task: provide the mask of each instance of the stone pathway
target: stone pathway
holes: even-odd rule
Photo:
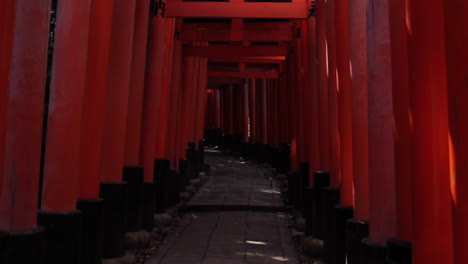
[[[244,162],[237,158],[219,153],[206,153],[206,162],[214,168],[214,173],[208,181],[191,200],[188,204],[189,211],[185,214],[180,227],[164,246],[159,249],[153,257],[145,263],[150,264],[211,264],[224,263],[228,264],[255,263],[298,263],[295,249],[288,226],[288,215],[284,213],[284,209],[278,188],[274,184],[270,177],[258,166]]]

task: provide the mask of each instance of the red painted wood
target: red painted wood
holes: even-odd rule
[[[41,151],[41,143],[45,86],[46,78],[50,3],[45,0],[32,1],[24,0],[16,0],[16,11],[14,45],[10,76],[10,93],[8,100],[6,122],[7,131],[6,132],[4,165],[1,169],[4,176],[1,186],[0,211],[0,229],[10,231],[23,231],[36,228],[38,190],[39,182]]]
[[[179,146],[178,144],[179,153],[183,154],[187,148],[187,144],[189,140],[189,135],[193,130],[190,129],[190,122],[193,117],[193,111],[192,107],[194,99],[195,89],[194,79],[195,79],[196,72],[198,69],[198,58],[192,57],[185,57],[183,63],[184,64],[183,73],[182,88],[180,96],[181,96],[182,100],[180,111],[181,111],[179,133]]]
[[[168,123],[166,136],[167,148],[165,149],[166,153],[166,157],[171,160],[171,164],[175,169],[176,163],[176,159],[178,159],[178,138],[179,113],[180,99],[182,86],[181,77],[183,61],[182,56],[182,42],[179,40],[174,40],[174,53],[172,77],[172,85],[169,94],[169,100]],[[182,21],[178,20],[174,23],[176,23],[176,29],[180,27]]]
[[[256,94],[256,79],[250,79],[249,82],[249,102],[250,106],[249,110],[250,126],[250,142],[254,143],[255,142],[257,141],[257,122],[256,117],[257,119]]]
[[[362,220],[369,220],[369,167],[368,124],[368,87],[367,54],[366,0],[355,0],[349,2],[350,36],[350,53],[351,75],[352,102],[353,138],[353,165],[354,187],[354,218]]]
[[[54,54],[50,93],[46,147],[42,196],[42,209],[49,211],[72,211],[76,209],[76,203],[78,196],[78,185],[81,174],[80,168],[81,132],[83,117],[83,105],[84,101],[88,43],[91,1],[87,0],[81,1],[65,0],[58,5],[54,45]]]
[[[318,70],[318,93],[319,121],[320,127],[319,134],[320,142],[319,140],[320,154],[320,170],[329,171],[330,169],[330,132],[328,102],[328,75],[327,60],[326,19],[326,11],[325,0],[317,0],[316,4],[317,12],[316,24],[317,36],[317,59],[319,67]]]
[[[293,40],[294,32],[290,22],[278,22],[252,23],[244,22],[241,27],[237,29],[231,28],[231,23],[207,23],[185,24],[181,33],[181,37],[183,41],[196,42],[239,42],[243,41],[254,42],[284,42]]]
[[[328,98],[329,102],[328,106],[329,116],[330,138],[330,163],[331,185],[338,188],[341,184],[340,169],[341,160],[340,162],[340,148],[339,127],[338,94],[336,53],[337,47],[336,39],[335,14],[336,0],[327,0],[326,5],[327,38],[328,50]]]
[[[142,117],[141,144],[140,162],[144,167],[145,181],[153,181],[154,157],[163,158],[157,155],[157,146],[161,143],[161,139],[157,137],[157,130],[165,130],[164,127],[160,128],[163,122],[158,122],[159,107],[164,87],[163,89],[162,77],[163,79],[166,64],[160,61],[166,62],[166,53],[167,49],[166,42],[166,34],[167,25],[166,20],[158,16],[150,17],[149,28],[147,62],[148,71],[145,76]]]
[[[241,99],[242,103],[241,108],[242,106],[242,139],[245,143],[249,141],[248,133],[249,129],[249,83],[247,80],[246,83],[239,89],[242,89],[242,97]]]
[[[467,65],[468,57],[468,53],[466,48],[468,45],[468,31],[459,29],[466,29],[468,25],[468,18],[466,15],[468,11],[468,2],[464,1],[456,0],[455,1],[445,2],[445,20],[447,60],[448,95],[450,124],[451,153],[452,195],[454,210],[454,263],[459,264],[468,262],[468,254],[466,237],[468,233],[467,216],[468,218],[468,184],[466,176],[468,172],[468,165],[467,161],[468,157],[467,148],[468,144],[466,136],[468,131],[468,123],[464,121],[468,115],[468,106],[466,102],[468,101],[468,69]]]
[[[140,163],[142,118],[144,89],[146,61],[148,38],[149,6],[150,0],[142,0],[140,1],[136,1],[132,56],[130,90],[128,100],[128,108],[126,134],[125,153],[125,165],[139,165]]]
[[[340,170],[341,178],[340,195],[341,205],[348,206],[354,206],[353,165],[353,157],[352,108],[352,95],[351,86],[350,63],[350,50],[349,5],[349,0],[336,0],[335,4],[340,7],[335,9],[336,37],[336,42],[341,44],[336,46],[337,58],[337,68],[339,96],[339,119],[340,141],[340,151],[341,157]]]
[[[316,27],[317,27],[316,18],[309,18],[307,21],[307,46],[306,50],[307,54],[307,66],[308,64],[306,77],[308,80],[308,84],[305,97],[308,101],[305,105],[306,105],[309,117],[308,122],[310,122],[310,128],[308,136],[310,136],[309,146],[308,147],[310,152],[309,156],[310,164],[310,176],[312,177],[314,172],[320,170],[320,141],[319,134],[320,126],[319,121],[318,74],[319,67],[318,63],[318,40]],[[313,182],[311,179],[311,186]]]
[[[106,105],[107,85],[109,66],[109,59],[111,40],[112,20],[114,0],[109,0],[105,1],[92,1],[91,5],[90,20],[94,21],[95,25],[89,28],[89,42],[87,58],[87,66],[85,90],[81,143],[81,169],[79,198],[84,199],[95,199],[99,197],[99,189],[101,177],[101,153],[105,119]]]
[[[295,65],[295,77],[296,82],[294,83],[296,91],[296,102],[295,106],[296,124],[298,159],[297,161],[302,163],[306,161],[306,148],[305,131],[306,127],[304,123],[305,119],[304,111],[304,93],[305,85],[307,85],[304,81],[304,63],[308,56],[303,56],[304,47],[303,46],[304,42],[301,34],[301,38],[296,38],[295,53],[293,57]],[[298,23],[297,26],[302,29],[302,24],[307,21],[303,20],[302,23]]]
[[[221,78],[242,78],[253,79],[251,78],[260,79],[278,79],[279,77],[279,72],[277,71],[265,72],[243,71],[236,72],[220,71],[210,71],[207,73],[208,77]]]
[[[393,124],[394,124],[393,113],[391,63],[389,21],[389,1],[375,0],[367,2],[368,54],[368,71],[369,131],[369,181],[370,213],[370,240],[384,245],[387,240],[396,236],[396,203],[395,172]],[[374,23],[378,19],[380,23]]]
[[[288,18],[303,19],[308,17],[308,6],[306,0],[294,0],[290,3],[257,3],[253,2],[245,3],[243,1],[235,0],[228,2],[186,2],[182,0],[172,0],[167,2],[167,8],[166,12],[169,17],[199,17],[203,18],[208,17],[218,17],[247,18],[255,17],[256,18]]]
[[[413,183],[413,263],[417,264],[426,263],[453,263],[452,202],[450,185],[448,112],[446,54],[444,23],[444,1],[438,0],[421,1],[417,0],[408,0],[408,18],[407,23],[409,31],[409,83],[413,133],[412,142],[412,157],[413,165],[412,169]]]
[[[203,124],[204,124],[206,108],[207,98],[206,90],[207,86],[207,81],[208,61],[206,58],[202,58],[201,63],[201,87],[199,92],[200,92],[202,103],[201,101],[200,111],[202,111],[198,113],[199,119],[200,121],[196,121],[197,127],[198,125],[196,133],[197,142],[203,139],[204,137],[204,128]]]
[[[174,19],[167,19],[165,27],[166,27],[165,32],[165,42],[166,51],[164,57],[165,60],[163,76],[160,78],[162,81],[162,93],[156,101],[156,105],[160,105],[157,111],[156,128],[156,138],[155,153],[154,158],[158,159],[165,158],[165,151],[168,146],[167,144],[166,137],[168,122],[169,101],[170,102],[169,96],[171,87],[173,66],[173,60],[174,33]],[[157,77],[156,80],[160,80]],[[152,73],[150,71],[148,74]]]
[[[134,29],[135,5],[135,1],[120,0],[116,0],[114,8],[110,54],[110,67],[107,86],[110,92],[107,94],[106,115],[102,151],[102,155],[101,180],[107,182],[114,182],[122,180],[122,169],[124,165],[126,130],[129,90],[130,88],[131,72],[132,50]]]
[[[222,45],[217,45],[215,46],[188,46],[184,47],[184,56],[196,56],[212,58],[217,57],[227,57],[225,56],[234,57],[272,57],[285,56],[288,54],[288,50],[286,46],[244,46]],[[229,52],[227,53],[227,49]]]
[[[286,92],[285,96],[288,98],[288,103],[287,114],[286,118],[289,130],[287,141],[291,146],[291,171],[297,171],[299,167],[298,152],[298,141],[297,124],[298,120],[297,115],[297,100],[297,70],[294,56],[289,56],[286,62],[286,72],[287,74],[285,86]],[[291,48],[296,48],[292,43]]]
[[[408,33],[406,25],[406,0],[390,1],[390,24],[392,72],[393,94],[393,100],[395,125],[395,157],[396,189],[397,193],[396,198],[398,214],[397,221],[398,238],[402,240],[412,241],[412,202],[411,144],[411,127],[409,97],[408,47]]]
[[[8,97],[10,89],[10,71],[13,48],[14,31],[16,11],[16,1],[11,0],[7,0],[0,3],[0,39],[3,41],[0,41],[0,112],[0,184],[2,183],[3,175],[4,159],[5,136],[6,132],[6,117],[7,113]],[[1,196],[1,189],[0,187],[0,198]]]
[[[216,90],[218,91],[215,91],[215,124],[215,128],[221,128],[221,106],[220,91]]]

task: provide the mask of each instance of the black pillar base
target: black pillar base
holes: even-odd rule
[[[313,231],[314,203],[314,189],[310,187],[309,187],[305,189],[304,198],[304,216],[306,221],[306,225],[305,236],[309,236],[313,235]]]
[[[144,182],[143,185],[143,202],[142,223],[143,227],[146,231],[151,232],[153,231],[153,224],[154,222],[153,217],[155,210],[156,185],[156,183],[152,182]]]
[[[368,238],[365,238],[360,241],[363,245],[363,264],[385,264],[386,262],[386,249],[384,245],[376,243],[372,241]]]
[[[127,210],[127,182],[103,182],[100,186],[100,195],[104,200],[104,229],[103,246],[102,257],[105,259],[111,259],[120,257],[124,255],[124,237],[126,224],[126,220],[125,218]]]
[[[346,263],[346,225],[347,221],[353,217],[353,207],[349,206],[343,206],[339,205],[335,207],[335,222],[336,220],[335,229],[335,251],[333,255],[334,257],[332,263],[338,264],[342,264]]]
[[[126,232],[135,232],[140,231],[143,227],[142,223],[143,201],[143,192],[144,172],[144,168],[141,166],[125,166],[123,170],[123,179],[127,184],[127,203],[126,226]]]
[[[30,263],[45,264],[45,235],[44,228],[40,227],[31,231],[8,233],[0,233],[0,263],[17,264]]]
[[[153,182],[154,181],[157,187],[156,191],[155,202],[155,213],[162,213],[168,208],[169,202],[169,194],[168,185],[170,165],[170,161],[167,159],[156,159],[155,161]]]
[[[312,234],[317,238],[324,240],[326,233],[324,229],[324,213],[325,215],[323,204],[324,206],[323,199],[324,188],[329,187],[330,183],[330,176],[328,172],[321,171],[314,172],[313,179],[314,186],[313,189],[313,209],[312,230]]]
[[[169,170],[168,183],[166,187],[167,189],[168,187],[169,197],[168,206],[171,207],[175,206],[178,203],[179,199],[178,177],[178,172],[172,169],[171,169]]]
[[[45,263],[50,264],[81,264],[83,217],[81,211],[61,212],[54,212],[44,211],[40,210],[38,214],[38,224],[45,228],[46,249],[45,252]]]
[[[411,242],[398,240],[396,239],[392,239],[387,242],[387,264],[411,264],[412,262],[412,247]]]
[[[82,263],[97,264],[101,263],[102,242],[103,236],[103,230],[104,208],[103,210],[104,203],[104,199],[82,199],[77,201],[77,208],[82,212],[83,218],[82,250],[81,259]]]
[[[363,248],[363,244],[362,246],[361,240],[369,236],[369,227],[368,222],[356,219],[351,219],[346,222],[346,245],[347,253],[346,251],[347,259],[347,264],[360,264],[364,263],[363,254],[364,256]]]
[[[322,223],[324,232],[325,249],[328,256],[333,258],[334,256],[336,245],[336,225],[335,210],[335,206],[339,204],[340,200],[340,192],[339,188],[329,187],[323,189],[323,201],[322,199],[323,207],[323,219]]]
[[[188,161],[185,159],[180,159],[179,161],[179,165],[180,183],[179,189],[182,193],[184,191],[186,186],[189,184],[188,165]]]

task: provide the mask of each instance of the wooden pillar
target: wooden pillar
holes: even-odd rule
[[[341,179],[340,178],[340,149],[339,126],[338,90],[337,81],[337,69],[336,54],[337,46],[336,42],[335,15],[336,0],[327,0],[326,5],[327,40],[328,54],[328,106],[329,116],[330,138],[330,163],[331,185],[335,187],[340,186]]]
[[[255,143],[257,140],[257,117],[256,96],[256,79],[250,79],[249,82],[250,82],[249,89],[249,96],[250,106],[249,110],[250,122],[250,142]]]
[[[396,203],[394,147],[393,128],[393,111],[390,43],[389,20],[389,8],[388,1],[373,0],[367,2],[368,56],[368,98],[369,104],[368,108],[369,116],[369,181],[370,215],[369,219],[370,231],[370,240],[368,246],[382,252],[386,241],[396,235]]]
[[[159,159],[166,158],[165,151],[168,146],[167,144],[166,137],[169,115],[169,105],[170,99],[169,97],[171,88],[173,68],[174,48],[174,31],[175,19],[167,19],[165,25],[165,41],[164,68],[162,72],[163,75],[158,78],[154,78],[157,83],[159,84],[158,80],[160,80],[162,89],[158,99],[156,99],[156,105],[160,105],[156,110],[156,122],[155,120],[156,130],[155,153],[154,158]],[[158,34],[163,33],[160,30]],[[151,71],[147,74],[150,75]],[[160,54],[158,50],[158,54]]]
[[[47,67],[47,54],[49,30],[49,19],[50,5],[49,1],[41,0],[32,2],[25,0],[16,0],[16,5],[14,42],[11,65],[6,65],[10,72],[9,86],[10,92],[7,98],[7,110],[5,124],[7,128],[5,135],[4,162],[1,167],[3,175],[10,175],[4,178],[0,186],[0,229],[12,232],[31,230],[37,228],[37,213],[41,151],[42,124],[43,120],[45,88]],[[2,68],[4,58],[2,57]],[[7,44],[2,40],[2,44]]]
[[[158,117],[159,111],[158,104],[162,103],[160,99],[162,96],[163,84],[162,79],[164,75],[165,64],[160,61],[165,61],[167,48],[166,43],[166,32],[167,24],[165,19],[159,16],[150,17],[147,62],[148,71],[146,72],[146,76],[143,100],[141,140],[141,144],[140,163],[144,166],[145,180],[149,182],[153,181],[155,153],[155,148],[159,143],[156,134],[158,130]]]
[[[412,190],[411,155],[411,129],[409,87],[408,56],[408,36],[406,8],[407,0],[398,0],[396,1],[390,1],[390,22],[392,73],[395,136],[395,166],[396,186],[397,196],[396,194],[397,216],[397,233],[398,239],[406,241],[411,241],[412,237]]]
[[[350,50],[351,78],[352,100],[352,119],[353,161],[354,195],[354,218],[361,220],[369,220],[369,165],[368,142],[368,74],[367,63],[366,0],[354,0],[349,2]]]
[[[193,101],[196,100],[196,95],[194,100],[196,86],[194,82],[194,75],[196,75],[198,70],[198,58],[192,57],[186,57],[182,60],[184,61],[183,65],[183,75],[182,90],[180,95],[182,100],[181,107],[181,114],[179,136],[179,145],[177,146],[180,154],[184,154],[187,147],[188,139],[192,133],[191,134],[190,124],[193,117]]]
[[[468,213],[468,184],[467,180],[468,168],[468,142],[466,137],[468,130],[468,124],[465,119],[468,117],[468,81],[467,83],[468,69],[467,65],[468,57],[468,53],[466,48],[468,44],[468,33],[466,29],[468,25],[468,20],[466,15],[468,11],[468,2],[461,0],[445,1],[445,20],[447,63],[448,95],[451,145],[450,144],[451,155],[450,153],[452,180],[452,199],[454,207],[453,219],[454,247],[454,264],[460,264],[468,262],[468,256],[466,236],[468,235],[468,227],[467,223]]]
[[[110,51],[110,68],[108,78],[108,90],[112,91],[107,94],[106,116],[102,149],[102,181],[107,182],[117,182],[122,181],[122,170],[124,163],[127,114],[131,75],[131,69],[135,8],[135,1],[120,0],[116,0],[114,10],[112,32],[112,39]]]
[[[336,43],[340,43],[336,48],[337,77],[338,85],[339,119],[340,155],[340,173],[341,179],[340,192],[341,206],[354,206],[353,168],[353,152],[352,113],[352,95],[351,86],[350,63],[350,45],[349,10],[349,4],[348,0],[336,0],[336,6],[340,7],[335,9],[336,37]]]
[[[149,8],[150,4],[149,0],[136,1],[134,29],[131,68],[130,88],[128,100],[128,109],[126,131],[125,156],[125,165],[140,165],[141,130],[142,126],[142,119],[144,87],[148,38]],[[160,61],[157,62],[161,65]]]
[[[221,128],[221,94],[219,90],[215,90],[214,102],[215,106],[214,105],[215,117],[215,128]]]
[[[412,142],[413,210],[413,263],[417,264],[426,263],[453,263],[452,204],[449,163],[449,144],[447,90],[447,69],[444,21],[444,1],[438,0],[423,1],[419,0],[408,0],[408,18],[407,23],[409,31],[409,79],[411,112],[413,132]]]
[[[330,169],[330,132],[329,115],[328,82],[327,51],[328,47],[327,36],[327,16],[325,0],[317,0],[316,4],[317,12],[316,10],[317,16],[316,22],[317,38],[318,84],[318,95],[319,119],[320,128],[319,131],[320,161],[320,170],[329,171]]]
[[[260,106],[261,106],[259,114],[261,126],[261,143],[263,144],[267,144],[268,140],[268,135],[267,130],[268,132],[267,107],[267,80],[263,79],[261,81],[260,94]]]

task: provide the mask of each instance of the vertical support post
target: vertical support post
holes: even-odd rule
[[[0,229],[9,232],[8,241],[3,252],[6,256],[0,255],[8,263],[17,264],[30,262],[43,263],[43,250],[44,242],[43,229],[37,227],[37,212],[41,151],[42,125],[43,120],[45,89],[47,70],[47,54],[49,30],[50,1],[46,0],[31,1],[25,0],[14,1],[17,9],[5,8],[6,13],[11,10],[13,17],[5,16],[1,19],[14,19],[14,33],[10,30],[1,33],[9,32],[14,41],[7,44],[8,39],[2,39],[2,45],[13,45],[13,50],[8,51],[6,46],[1,52],[12,53],[11,64],[3,64],[5,57],[1,56],[2,64],[7,66],[1,74],[9,74],[9,78],[0,80],[2,84],[6,83],[10,93],[3,98],[6,103],[7,112],[3,113],[6,130],[5,134],[4,157],[0,167],[2,175],[9,175],[4,177],[0,185]],[[1,26],[13,26],[12,21]],[[2,3],[12,4],[11,0],[7,1]]]
[[[126,193],[127,186],[123,179],[123,169],[125,158],[125,151],[126,129],[128,109],[128,101],[131,78],[131,65],[133,45],[135,10],[136,5],[135,1],[119,0],[114,1],[114,8],[111,37],[110,58],[107,87],[108,91],[112,91],[107,94],[106,113],[101,158],[101,183],[100,194],[104,201],[104,230],[103,253],[102,257],[105,259],[111,259],[119,257],[123,255],[123,243],[125,228],[125,213],[127,208],[126,201],[127,198]]]
[[[364,241],[367,261],[374,262],[385,261],[386,256],[385,247],[386,241],[396,235],[396,202],[393,122],[392,77],[391,66],[389,12],[389,1],[373,0],[367,2],[368,56],[368,74],[369,148],[369,165],[370,231],[369,239]]]
[[[325,66],[328,64],[327,55],[327,51],[328,47],[326,34],[327,32],[326,26],[327,16],[325,0],[317,0],[316,4],[317,12],[316,24],[317,36],[317,40],[318,82],[318,93],[319,121],[320,127],[319,132],[320,162],[320,170],[329,171],[330,169],[330,130],[329,121],[328,78],[328,68]]]
[[[347,260],[349,264],[359,264],[363,263],[361,246],[361,239],[368,237],[369,203],[369,177],[368,120],[368,85],[367,52],[367,43],[366,4],[366,0],[354,0],[349,2],[350,53],[352,102],[352,138],[354,193],[354,219],[347,221]]]
[[[450,180],[449,155],[449,142],[448,118],[446,53],[444,21],[444,1],[438,0],[423,1],[419,0],[408,0],[408,17],[407,24],[410,31],[409,38],[409,75],[410,98],[413,132],[412,142],[413,210],[413,263],[417,264],[430,262],[437,263],[453,263],[452,202]]]
[[[340,185],[340,149],[339,126],[338,100],[337,71],[336,54],[337,46],[336,42],[335,17],[336,0],[328,0],[326,4],[327,39],[328,55],[328,106],[329,116],[330,138],[330,164],[331,186],[336,187]]]
[[[250,122],[250,142],[254,143],[255,142],[257,141],[257,121],[256,117],[257,117],[256,96],[256,79],[250,79],[249,92],[249,96],[250,106],[249,110]]]
[[[468,184],[466,176],[468,172],[468,157],[467,148],[468,144],[466,134],[468,131],[468,123],[465,121],[468,116],[468,84],[467,80],[468,72],[468,68],[466,62],[468,59],[468,53],[466,48],[468,44],[468,31],[459,29],[466,29],[468,25],[467,15],[468,9],[468,2],[461,0],[455,0],[453,1],[445,1],[445,20],[447,63],[448,97],[449,108],[450,134],[450,149],[452,188],[452,200],[454,204],[453,222],[454,246],[454,264],[461,264],[468,261],[468,252],[466,249],[466,237],[468,234],[468,227],[467,223],[468,213],[468,205],[467,192]]]
[[[198,68],[198,58],[192,57],[185,57],[183,65],[183,79],[182,90],[180,95],[182,99],[181,107],[180,111],[181,111],[179,143],[178,147],[180,155],[183,155],[190,139],[191,134],[190,124],[193,117],[193,111],[192,107],[195,99],[196,100],[195,92],[196,86],[194,81]]]

